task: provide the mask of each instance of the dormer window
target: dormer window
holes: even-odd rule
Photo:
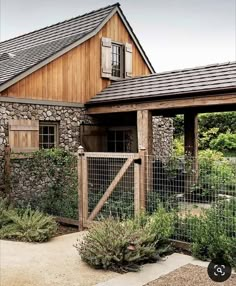
[[[113,41],[109,38],[102,38],[101,41],[101,75],[103,78],[107,78],[113,80],[121,79],[123,78],[132,77],[132,45],[129,43],[120,43]]]

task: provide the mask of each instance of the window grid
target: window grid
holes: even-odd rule
[[[108,132],[108,152],[128,152],[129,140],[130,140],[129,137],[130,131],[126,130],[114,130]]]
[[[55,124],[41,124],[39,127],[39,145],[40,149],[48,149],[56,147],[57,143],[57,125]]]
[[[122,77],[122,67],[121,63],[122,53],[122,46],[117,44],[112,44],[112,76],[117,77]]]

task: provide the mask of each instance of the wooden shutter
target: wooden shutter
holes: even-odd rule
[[[109,38],[102,38],[101,41],[101,76],[104,78],[110,78],[112,73],[112,46],[111,39]]]
[[[29,120],[22,119],[18,120],[10,120],[9,123],[9,143],[12,151],[16,153],[25,152],[23,153],[37,151],[39,148],[39,121],[33,120]]]
[[[126,43],[125,46],[125,77],[132,77],[132,44],[128,43]]]
[[[105,152],[107,148],[107,136],[106,127],[91,125],[81,125],[80,128],[81,145],[83,146],[86,152]]]

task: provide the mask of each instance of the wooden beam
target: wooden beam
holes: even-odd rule
[[[189,111],[184,113],[184,138],[185,154],[187,154],[191,156],[192,157],[197,158],[198,152],[198,120],[197,113],[196,113],[193,111]]]
[[[90,106],[92,107],[87,106],[87,114],[101,114],[121,112],[128,112],[140,110],[156,110],[177,109],[182,108],[199,107],[216,106],[223,105],[221,106],[236,104],[236,92],[232,93],[213,95],[208,95],[187,97],[183,98],[183,97],[169,99],[167,98],[158,100],[154,99],[151,101],[147,102],[119,104],[115,103],[107,105],[99,106]]]
[[[138,110],[137,113],[137,129],[138,145],[138,149],[145,149],[147,154],[150,155],[152,154],[153,140],[153,136],[152,119],[152,115],[151,111],[147,110]]]
[[[134,159],[134,157],[129,157],[122,167],[115,177],[114,179],[109,186],[96,206],[90,215],[88,219],[90,221],[94,219],[102,208],[105,203],[108,199],[119,182],[122,178]]]

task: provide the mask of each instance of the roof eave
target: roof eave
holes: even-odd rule
[[[127,104],[137,102],[149,101],[154,100],[156,101],[166,99],[166,100],[171,99],[176,99],[180,98],[180,94],[184,96],[180,99],[196,96],[215,95],[221,93],[225,93],[236,92],[236,85],[235,87],[225,88],[220,88],[208,90],[195,91],[191,92],[183,92],[172,94],[167,94],[156,96],[146,96],[135,98],[127,98],[122,100],[122,99],[115,100],[115,99],[109,101],[97,102],[90,101],[85,104],[85,106],[89,108],[90,107],[103,106],[108,105]]]

